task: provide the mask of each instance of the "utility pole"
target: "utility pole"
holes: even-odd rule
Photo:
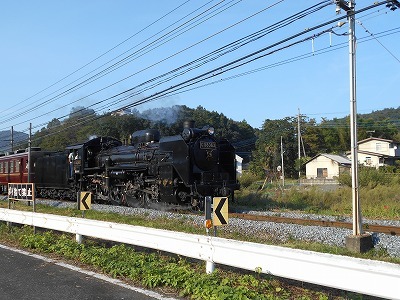
[[[300,110],[298,107],[298,123],[297,125],[298,129],[298,134],[297,132],[298,138],[298,163],[299,171],[298,169],[299,184],[300,186],[301,180],[301,161],[300,163],[301,157],[301,138],[300,121]]]
[[[349,23],[349,51],[350,73],[350,120],[351,150],[352,188],[353,212],[353,235],[359,235],[363,234],[360,205],[359,196],[358,164],[357,127],[357,118],[356,95],[356,68],[355,25],[354,5],[353,0],[349,1],[348,21]]]
[[[284,167],[284,161],[283,156],[284,152],[283,147],[283,138],[281,135],[281,158],[282,170],[281,168],[282,174],[281,172],[282,176],[282,184],[283,188],[285,186],[285,182]]]
[[[340,14],[340,9],[346,10],[349,26],[348,36],[349,46],[350,95],[350,124],[351,146],[351,164],[352,186],[352,198],[353,220],[353,235],[346,238],[346,247],[357,252],[364,252],[369,250],[372,246],[372,240],[371,236],[363,235],[361,211],[359,196],[358,162],[357,131],[357,120],[356,97],[356,58],[355,35],[355,5],[354,0],[349,0],[347,3],[343,0],[335,0],[336,6],[336,12]]]
[[[15,151],[14,150],[14,134],[13,125],[11,128],[11,137],[10,141],[11,145],[11,152]]]
[[[32,132],[32,123],[30,123],[29,132],[28,150],[28,163],[27,167],[28,175],[28,182],[31,183],[31,150]]]

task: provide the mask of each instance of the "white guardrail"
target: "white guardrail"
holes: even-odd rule
[[[0,209],[0,220],[28,225],[118,242],[155,249],[201,260],[253,271],[258,270],[264,273],[329,287],[390,299],[400,299],[400,265],[382,262],[314,252],[233,240],[228,239],[163,230],[87,219],[5,209]]]

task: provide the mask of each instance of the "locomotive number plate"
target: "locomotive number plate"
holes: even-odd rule
[[[200,141],[200,149],[216,149],[216,142],[212,142]]]

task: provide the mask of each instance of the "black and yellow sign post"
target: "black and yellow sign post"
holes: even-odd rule
[[[79,210],[83,211],[91,209],[91,201],[92,195],[90,192],[84,191],[85,192],[80,192],[79,203]]]
[[[227,225],[229,216],[228,213],[228,197],[216,197],[212,198],[208,195],[205,199],[205,225],[207,234],[209,234],[209,229],[214,226],[214,236],[216,236],[216,226]]]
[[[213,217],[213,225],[216,226],[227,225],[228,223],[228,198],[226,197],[214,197],[213,200],[213,206],[214,210]]]
[[[206,232],[209,237],[210,233],[210,230],[212,226],[214,230],[214,236],[217,237],[217,226],[228,225],[228,197],[214,197],[206,196],[205,199],[205,222]],[[210,261],[206,261],[206,272],[209,274],[213,272],[215,268],[214,262]]]
[[[78,209],[82,211],[82,218],[86,217],[85,216],[85,211],[91,209],[92,194],[91,193],[87,191],[83,191],[83,192],[78,193]],[[82,235],[81,235],[77,233],[76,236],[76,240],[78,243],[82,243]]]

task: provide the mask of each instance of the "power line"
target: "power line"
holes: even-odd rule
[[[157,99],[161,97],[163,96],[158,97]]]
[[[144,103],[144,101],[150,101],[150,99],[145,100],[144,99],[140,100],[140,101],[133,104],[132,106],[134,106],[138,105],[142,103]],[[152,95],[154,96],[152,97],[157,96],[157,98],[162,97],[163,95],[162,93],[158,93],[158,95]]]
[[[138,50],[134,53],[124,58],[96,74],[90,77],[57,95],[37,105],[32,109],[28,109],[23,112],[19,112],[18,116],[13,116],[8,119],[4,119],[0,124],[15,119],[15,117],[20,117],[51,103],[77,90],[82,87],[87,85],[119,68],[133,60],[125,62],[128,58],[132,57],[135,54],[139,54],[133,59],[136,59],[159,47],[160,45],[152,48],[146,52],[140,53],[159,41],[165,38],[175,32],[181,27],[186,24],[189,24],[204,14],[207,16],[220,8],[216,7],[224,1],[220,1],[220,2],[200,13],[194,17],[170,31],[154,41]],[[59,107],[51,112],[61,109],[95,94],[113,86],[141,72],[137,72],[129,76],[98,90],[85,97],[78,99],[63,106]],[[168,28],[194,13],[192,12],[171,25],[166,28]],[[243,0],[232,0],[227,3],[229,4],[235,1],[231,6],[236,4]],[[165,29],[144,40],[147,41],[158,34],[164,31]],[[73,83],[83,78],[93,72],[92,71],[74,81]],[[131,50],[143,43],[144,41],[130,49]],[[106,65],[114,59],[96,69],[95,69],[96,70]],[[46,96],[46,97],[56,93],[54,92]],[[45,99],[44,97],[38,100],[39,101]],[[154,64],[144,70],[154,66]],[[72,84],[67,84],[64,88]],[[206,5],[203,5],[199,8],[202,8]],[[200,10],[198,8],[194,11]],[[122,54],[128,53],[127,51]],[[62,89],[60,89],[55,92],[62,90]],[[207,3],[207,4],[213,1],[213,0]],[[172,38],[168,40],[169,42]],[[121,55],[117,57],[123,56]]]
[[[208,39],[209,39],[233,26],[235,26],[240,23],[244,21],[243,20],[238,22],[237,22],[233,25],[229,26],[229,27],[214,34],[182,50],[174,54],[143,69],[134,73],[129,76],[122,79],[116,82],[86,96],[78,99],[63,106],[59,107],[51,112],[53,112],[61,109],[65,107],[70,105],[71,103],[75,103],[95,94],[106,89],[131,77],[150,68],[175,56],[193,47],[198,44],[203,42]],[[275,5],[278,3],[282,2],[284,0],[281,0],[276,3],[268,6],[267,9],[273,7]],[[1,122],[0,123],[4,123],[10,120],[16,118],[13,116],[12,118],[6,119]],[[31,110],[28,110],[23,113],[19,113],[21,114],[18,116],[24,115],[31,112]],[[65,96],[66,92],[62,92],[61,96]],[[255,15],[259,13],[257,13],[250,16],[251,17]],[[250,18],[248,16],[245,20],[249,19]],[[265,9],[264,9],[260,11],[262,11],[267,10]],[[45,103],[41,103],[43,104],[47,104],[47,102]],[[40,107],[43,105],[39,105]],[[34,118],[35,119],[39,117]]]
[[[357,20],[356,21],[359,25],[363,27],[366,32],[383,47],[392,57],[400,63],[399,57],[398,59],[387,47],[385,47],[377,38],[377,37],[366,28],[361,21]]]
[[[65,76],[49,86],[44,89],[25,99],[26,100],[19,101],[14,105],[11,107],[4,110],[3,112],[5,112],[22,104],[52,87],[68,78],[91,64],[112,51],[137,35],[142,32],[149,28],[160,21],[173,12],[177,10],[184,5],[191,1],[192,0],[188,0],[181,4],[179,5],[161,17],[151,23],[126,39],[116,45],[100,55],[90,61],[82,66],[71,73]]]
[[[124,108],[136,106],[146,102],[154,100],[169,94],[172,92],[175,92],[185,87],[196,84],[208,78],[205,76],[209,76],[212,72],[219,71],[218,69],[224,68],[232,65],[232,66],[229,70],[233,69],[250,62],[254,60],[250,60],[238,65],[233,64],[240,62],[241,60],[249,58],[251,55],[255,55],[252,52],[252,54],[228,64],[198,76],[179,84],[170,89],[167,89],[135,102],[128,106],[122,107]],[[120,96],[129,90],[124,92],[113,96],[113,98]],[[276,45],[280,43],[277,43],[273,45],[261,50],[263,51]],[[267,53],[262,56],[254,59],[257,59],[272,53]],[[290,40],[290,38],[283,40],[284,42]],[[128,98],[135,95],[130,94],[132,95],[128,95]],[[331,22],[335,22],[338,20],[336,19]],[[294,36],[296,37],[302,34],[299,34]],[[228,69],[223,71],[225,72],[228,71]],[[328,23],[324,23],[323,26]],[[275,53],[278,50],[274,50]],[[258,50],[256,54],[259,54]]]

